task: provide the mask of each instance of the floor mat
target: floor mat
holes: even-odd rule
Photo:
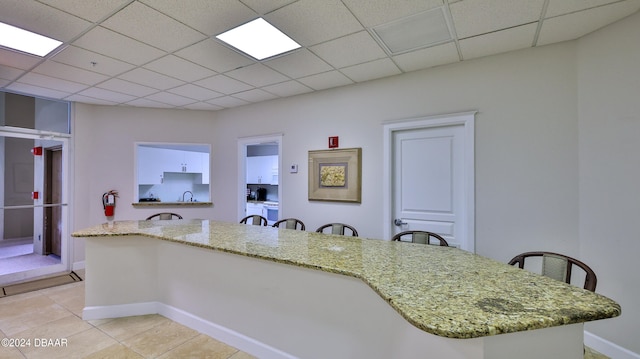
[[[65,274],[47,278],[40,279],[22,283],[20,283],[4,286],[0,292],[0,297],[9,296],[28,292],[52,287],[71,283],[81,281],[83,280],[73,270],[72,272]]]

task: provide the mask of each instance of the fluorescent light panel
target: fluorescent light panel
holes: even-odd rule
[[[289,37],[263,19],[259,18],[215,36],[220,40],[258,60],[261,60],[281,54],[302,47]]]
[[[62,42],[25,30],[6,24],[0,22],[0,46],[1,46],[39,56],[45,56],[62,44]]]

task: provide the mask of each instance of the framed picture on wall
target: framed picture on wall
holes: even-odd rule
[[[309,151],[309,172],[308,199],[311,201],[332,201],[361,203],[361,148],[349,148],[347,149],[317,150]]]

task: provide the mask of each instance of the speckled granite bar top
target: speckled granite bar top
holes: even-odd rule
[[[454,338],[473,338],[597,320],[619,316],[622,310],[617,303],[601,295],[455,248],[369,239],[203,220],[167,220],[163,221],[117,221],[74,232],[73,237],[144,236],[309,268],[356,277],[364,281],[410,323],[427,332],[440,336]]]

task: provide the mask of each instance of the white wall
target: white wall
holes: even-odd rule
[[[579,43],[571,42],[530,49],[443,66],[356,85],[210,113],[81,105],[76,106],[76,168],[74,212],[75,229],[104,222],[99,197],[109,188],[121,191],[115,219],[141,219],[150,211],[131,208],[134,172],[133,145],[135,141],[199,142],[212,144],[212,169],[211,186],[214,208],[189,212],[186,216],[237,222],[238,162],[236,156],[238,138],[283,133],[282,165],[299,164],[297,175],[283,171],[279,192],[282,205],[281,216],[302,218],[310,231],[329,221],[343,221],[354,225],[364,237],[383,238],[382,215],[382,157],[383,121],[473,110],[478,110],[476,125],[476,252],[505,262],[518,253],[530,250],[558,251],[585,259],[599,275],[598,291],[623,303],[623,318],[603,321],[592,326],[594,332],[639,353],[640,345],[632,340],[637,327],[638,294],[630,285],[638,282],[633,270],[618,270],[617,253],[639,253],[630,228],[638,213],[637,193],[630,186],[638,182],[637,145],[630,140],[637,137],[637,112],[637,77],[612,77],[589,74],[602,60],[633,73],[638,62],[637,15],[632,26],[636,36],[628,36],[627,45],[616,43],[608,32],[620,33],[616,25]],[[363,193],[361,205],[307,201],[307,151],[327,148],[327,136],[340,136],[340,147],[363,147]],[[615,127],[604,125],[610,111],[614,111]],[[76,260],[82,260],[81,244],[76,244]],[[624,178],[608,178],[610,172],[625,174]],[[596,101],[606,99],[605,113]],[[595,89],[603,82],[603,92]],[[622,249],[611,250],[610,244]]]
[[[640,14],[636,14],[580,40],[578,49],[579,93],[580,219],[580,257],[593,266],[598,276],[597,291],[619,302],[622,307],[622,316],[616,319],[588,324],[585,328],[595,334],[640,354],[640,307],[640,278],[638,266],[638,256],[640,252],[640,241],[637,223],[640,217],[640,121],[640,56]]]
[[[74,195],[72,210],[73,226],[72,230],[84,228],[106,222],[101,201],[102,194],[110,190],[116,190],[120,193],[116,201],[115,220],[134,219],[144,219],[153,213],[169,211],[179,212],[186,218],[214,218],[226,210],[223,204],[214,203],[214,207],[148,208],[133,208],[132,203],[137,201],[134,197],[136,171],[135,164],[135,142],[206,143],[210,143],[214,130],[213,112],[164,110],[74,104],[74,148],[73,161],[75,162]],[[74,241],[73,249],[74,257],[72,262],[76,263],[84,260],[84,241],[79,239]],[[213,151],[212,155],[222,159],[224,155]],[[214,177],[212,181],[221,180]]]
[[[476,128],[476,176],[477,252],[506,262],[521,251],[545,248],[577,254],[578,247],[577,180],[577,126],[575,48],[572,43],[533,49],[447,66],[323,92],[218,112],[214,148],[232,148],[239,137],[283,132],[283,167],[296,162],[299,166],[298,174],[282,173],[280,197],[283,204],[282,216],[300,217],[311,231],[326,222],[343,221],[354,225],[363,237],[384,238],[382,219],[382,159],[383,121],[478,109]],[[340,135],[340,147],[362,147],[363,168],[362,204],[343,204],[307,201],[307,151],[327,148],[327,136]],[[212,186],[218,202],[233,205],[235,178],[231,177],[224,181],[218,181]],[[238,172],[234,161],[221,163],[214,158],[214,168],[233,176]],[[224,220],[235,220],[231,212]]]

